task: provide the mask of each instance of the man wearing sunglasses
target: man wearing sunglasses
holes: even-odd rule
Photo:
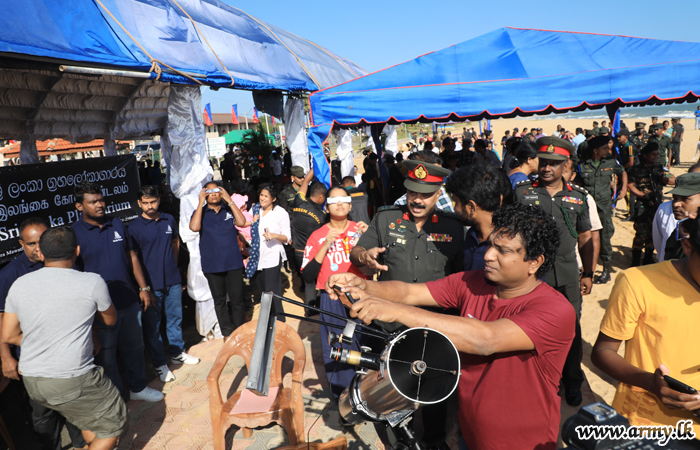
[[[663,375],[668,375],[696,389],[700,389],[700,376],[698,354],[694,346],[700,339],[700,329],[697,325],[700,312],[700,218],[683,220],[677,236],[685,258],[626,270],[617,276],[592,354],[592,363],[619,382],[612,406],[634,425],[654,426],[659,425],[675,425],[682,420],[692,421],[696,436],[700,431],[700,394],[686,394],[670,388]],[[624,358],[617,353],[622,341],[626,341]],[[688,193],[682,190],[673,197]],[[685,185],[682,181],[674,191]]]

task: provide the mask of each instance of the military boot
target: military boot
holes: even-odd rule
[[[654,264],[655,262],[653,257],[654,253],[654,249],[646,248],[644,258],[643,262],[643,266],[644,265]]]
[[[596,284],[605,284],[609,282],[611,278],[610,275],[611,262],[610,261],[606,261],[603,265],[603,270],[601,274],[594,282]]]
[[[641,266],[642,260],[642,250],[640,249],[633,249],[632,254],[632,262],[631,267],[636,267]]]

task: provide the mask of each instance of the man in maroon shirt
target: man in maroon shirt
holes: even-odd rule
[[[559,229],[551,216],[539,207],[514,204],[499,209],[492,217],[494,229],[489,238],[490,248],[485,252],[485,270],[458,273],[436,281],[420,284],[410,284],[397,281],[375,282],[358,278],[351,274],[332,275],[326,286],[331,298],[338,298],[328,286],[338,285],[358,299],[351,307],[350,314],[366,323],[376,320],[401,323],[409,327],[427,327],[442,332],[453,342],[461,354],[461,375],[459,383],[459,418],[463,438],[468,449],[555,449],[560,421],[560,398],[557,394],[563,366],[574,336],[575,311],[566,298],[541,280],[553,264],[560,239]],[[460,309],[460,317],[425,311],[418,306],[428,306]]]

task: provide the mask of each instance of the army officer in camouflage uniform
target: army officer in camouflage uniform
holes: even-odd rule
[[[610,156],[612,139],[608,136],[597,136],[588,143],[591,150],[591,156],[579,164],[578,170],[582,180],[583,187],[589,191],[596,203],[598,211],[603,227],[601,231],[601,241],[600,258],[603,263],[603,272],[594,282],[598,284],[604,284],[610,281],[610,274],[612,255],[611,238],[615,230],[612,219],[612,205],[615,192],[617,176],[621,178],[622,184],[619,196],[625,197],[627,189],[627,174],[624,169],[615,158]]]
[[[669,174],[659,162],[660,156],[658,144],[650,141],[640,152],[641,163],[630,168],[628,172],[628,190],[637,197],[634,226],[636,232],[633,242],[632,267],[642,265],[642,250],[645,250],[643,265],[653,264],[654,246],[652,232],[652,223],[657,210],[663,199],[663,186],[669,184],[675,184],[675,177]]]
[[[588,206],[586,202],[586,190],[578,186],[569,183],[562,177],[568,159],[575,154],[575,147],[567,141],[556,137],[542,137],[536,141],[539,151],[539,176],[537,181],[523,181],[515,186],[514,191],[515,201],[530,206],[539,206],[553,216],[561,232],[561,240],[553,267],[545,277],[546,282],[565,296],[573,306],[577,315],[575,336],[562,373],[562,379],[565,389],[565,399],[569,405],[576,406],[582,402],[581,388],[584,378],[581,367],[582,355],[582,344],[580,322],[582,295],[591,293],[594,264],[591,225]],[[579,282],[579,270],[575,252],[577,245],[583,262],[583,272]]]

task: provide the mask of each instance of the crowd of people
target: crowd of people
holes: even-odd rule
[[[560,385],[564,400],[573,407],[582,403],[582,343],[580,323],[583,296],[611,279],[613,208],[625,198],[636,230],[631,268],[618,275],[593,353],[594,364],[620,382],[613,406],[634,424],[674,424],[700,411],[700,397],[669,389],[663,374],[700,388],[700,378],[682,344],[699,337],[695,324],[700,314],[700,247],[700,166],[674,178],[667,169],[674,161],[673,140],[684,133],[676,124],[668,147],[660,128],[653,128],[657,140],[636,128],[634,135],[625,128],[613,139],[605,121],[601,127],[570,133],[560,127],[549,137],[541,129],[515,130],[503,137],[501,156],[494,150],[493,133],[465,129],[461,137],[416,134],[403,151],[382,156],[366,151],[362,174],[334,175],[331,188],[277,152],[272,177],[241,178],[230,155],[222,162],[223,183],[212,181],[203,186],[188,228],[198,234],[201,266],[211,292],[221,333],[225,340],[249,319],[243,285],[282,295],[284,271],[300,283],[303,300],[336,315],[357,318],[389,333],[424,325],[446,334],[463,355],[458,394],[462,449],[555,448],[559,431]],[[143,186],[139,192],[140,216],[128,225],[107,215],[100,185],[86,183],[75,187],[76,208],[83,214],[72,226],[51,229],[43,218],[30,218],[20,226],[22,254],[0,272],[0,310],[3,314],[0,351],[4,376],[15,379],[22,377],[34,411],[35,431],[47,448],[56,449],[57,432],[65,421],[77,448],[112,448],[126,421],[122,397],[157,402],[164,395],[146,386],[144,346],[162,382],[175,380],[169,364],[197,364],[200,360],[186,353],[182,336],[182,278],[178,269],[179,245],[177,219],[161,210],[158,186]],[[446,449],[447,406],[443,403],[423,406],[423,442],[428,449]],[[355,371],[331,358],[327,325],[320,325],[325,367],[333,396],[337,398],[351,381]],[[95,405],[95,396],[104,396],[104,416],[84,414]],[[378,343],[356,334],[348,347],[374,346]],[[673,185],[671,202],[661,203],[663,186]],[[321,313],[321,321],[342,326],[338,319]],[[622,341],[627,341],[624,357],[617,354]],[[349,304],[342,293],[351,293],[356,302]],[[600,275],[594,276],[598,260],[603,265]],[[275,310],[284,312],[284,305],[276,299]],[[159,330],[165,325],[167,348]],[[75,307],[77,312],[55,323]]]

